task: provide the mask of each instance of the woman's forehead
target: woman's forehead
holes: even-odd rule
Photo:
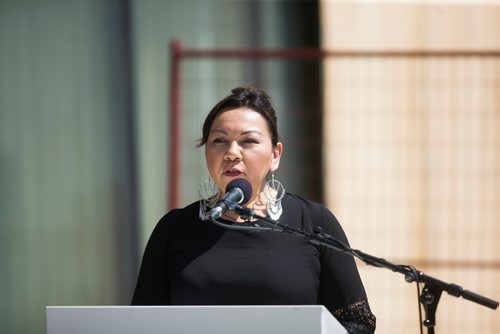
[[[210,131],[211,132],[215,130],[222,130],[237,129],[243,131],[257,131],[262,132],[262,128],[263,129],[267,128],[267,124],[265,119],[260,113],[248,108],[238,108],[225,111],[221,113],[215,118]]]

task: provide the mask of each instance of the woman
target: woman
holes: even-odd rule
[[[285,193],[281,184],[274,179],[274,173],[278,168],[283,148],[278,136],[276,115],[269,96],[259,89],[239,87],[232,90],[232,94],[221,101],[212,109],[204,122],[200,146],[204,145],[206,162],[213,186],[203,190],[215,189],[214,193],[205,195],[202,200],[181,209],[172,210],[159,221],[146,247],[132,304],[137,305],[257,305],[266,304],[283,305],[324,304],[350,333],[374,333],[375,319],[370,310],[365,292],[354,261],[351,257],[321,246],[317,246],[300,237],[284,233],[261,231],[244,231],[222,228],[208,221],[209,210],[223,195],[228,183],[238,178],[246,179],[253,188],[251,199],[243,206],[253,209],[257,214],[266,216],[295,228],[311,232],[318,226],[334,237],[347,243],[346,237],[339,223],[330,211],[323,206],[293,194]],[[229,224],[251,225],[233,212],[226,212],[219,221]],[[271,173],[271,181],[265,181]]]

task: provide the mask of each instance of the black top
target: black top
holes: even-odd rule
[[[132,304],[139,305],[282,305],[321,304],[326,306],[351,333],[372,333],[375,328],[375,317],[371,314],[364,289],[353,258],[322,246],[315,246],[301,237],[279,232],[261,231],[243,231],[226,229],[199,218],[199,201],[181,209],[172,210],[160,220],[153,232],[146,247]],[[330,211],[321,205],[287,193],[282,201],[283,213],[280,219],[281,223],[310,232],[317,226],[321,226],[325,232],[346,243],[347,239],[338,221]]]

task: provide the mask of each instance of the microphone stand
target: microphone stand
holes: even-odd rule
[[[266,217],[258,215],[251,209],[236,205],[233,211],[248,221],[256,219],[268,225],[268,227],[264,227],[257,224],[250,226],[242,226],[225,224],[211,218],[211,221],[221,227],[239,230],[261,230],[285,232],[302,237],[314,244],[324,246],[340,252],[357,258],[369,265],[390,270],[404,275],[406,283],[425,283],[424,287],[419,297],[419,302],[423,305],[425,313],[425,319],[422,324],[427,328],[428,334],[434,334],[434,328],[436,325],[436,317],[435,315],[440,298],[443,291],[455,297],[460,297],[492,309],[498,309],[499,302],[464,289],[459,285],[442,281],[426,274],[411,266],[394,264],[382,258],[376,257],[356,249],[353,249],[343,242],[322,231],[322,228],[317,228],[312,234],[289,226],[278,221],[274,221]]]

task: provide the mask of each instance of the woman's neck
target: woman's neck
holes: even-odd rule
[[[244,206],[244,207],[252,209],[256,214],[262,216],[266,216],[267,214],[266,203],[267,205],[268,200],[266,196],[266,192],[272,196],[276,197],[276,190],[269,187],[266,184],[263,189],[259,194],[259,195],[253,198],[247,203]],[[239,216],[239,215],[232,211],[227,211],[224,215],[224,217],[229,218],[237,222],[244,222],[247,221]]]

